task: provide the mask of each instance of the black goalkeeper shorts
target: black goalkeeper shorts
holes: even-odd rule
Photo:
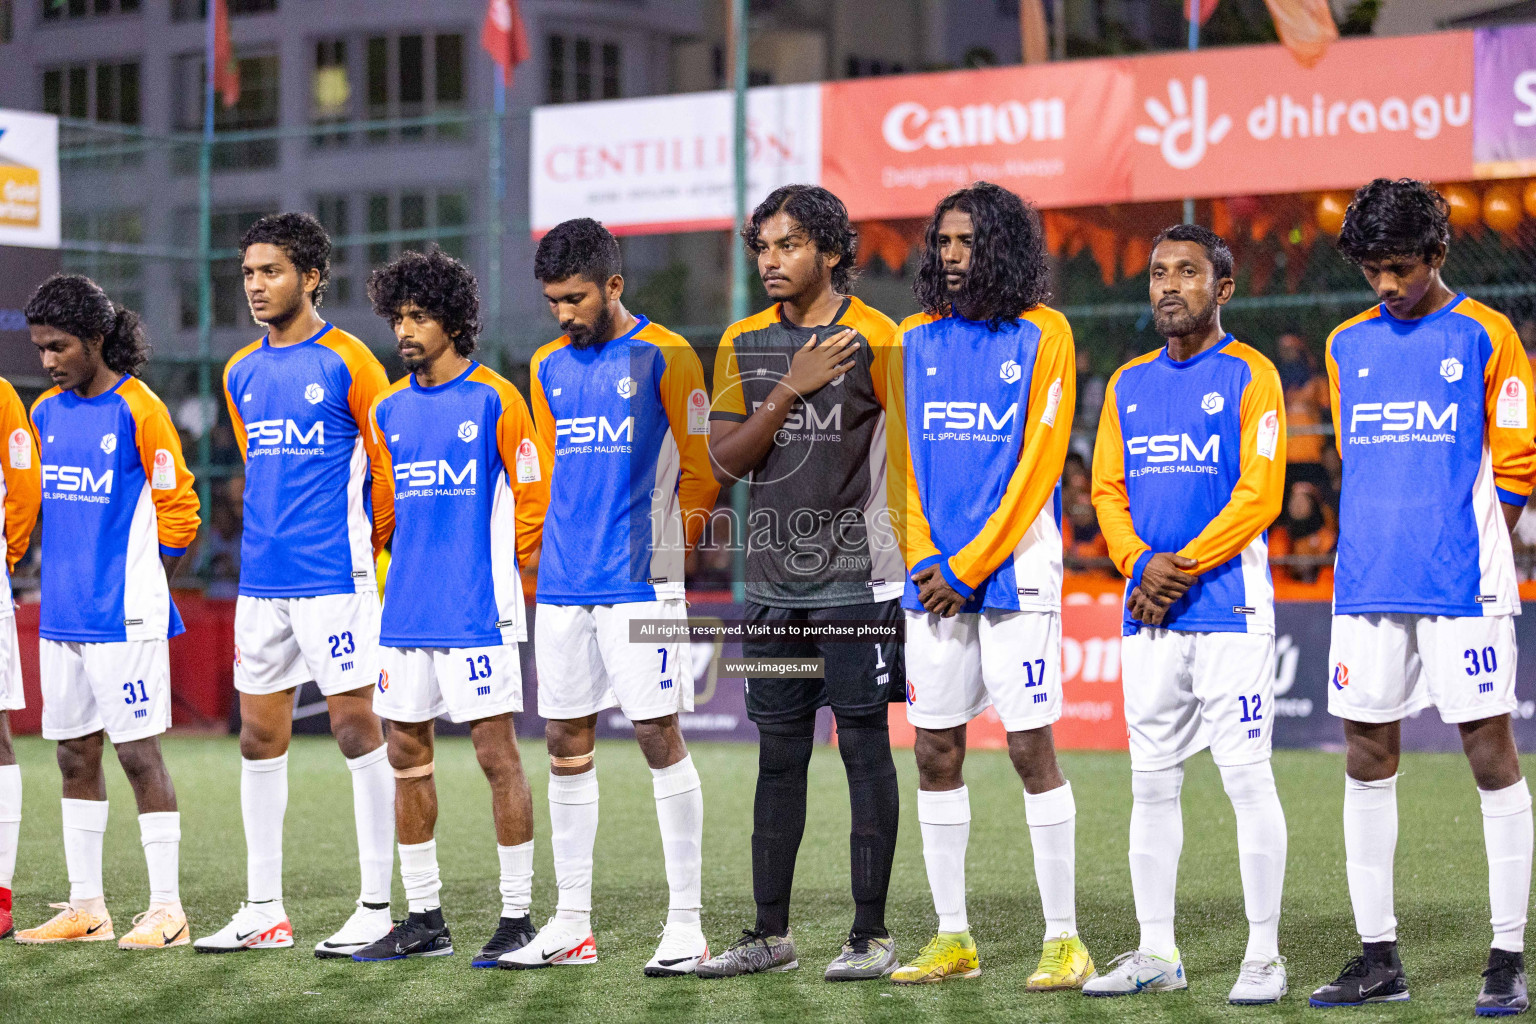
[[[824,658],[825,672],[823,679],[748,677],[746,688],[747,715],[755,724],[788,721],[812,714],[820,707],[829,706],[839,713],[864,714],[883,709],[888,703],[904,702],[906,681],[901,632],[905,619],[898,599],[882,602],[814,609],[772,607],[747,602],[745,618],[749,622],[800,622],[853,621],[880,622],[894,626],[897,637],[879,642],[848,642],[765,640],[748,638],[743,641],[744,658]]]

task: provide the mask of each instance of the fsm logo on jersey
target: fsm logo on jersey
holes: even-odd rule
[[[1458,404],[1451,402],[1438,411],[1426,400],[1356,403],[1351,406],[1348,444],[1366,444],[1399,442],[1452,443],[1456,442]],[[1461,371],[1459,363],[1455,371],[1459,377]]]
[[[110,455],[115,452],[117,445],[117,435],[108,433],[102,437],[100,443],[100,447],[103,452]]]
[[[628,399],[633,397],[638,391],[638,386],[635,380],[629,376],[625,376],[616,383],[616,393],[622,398]]]
[[[396,482],[404,489],[397,491],[397,499],[422,496],[453,496],[474,494],[477,481],[477,459],[471,459],[463,466],[457,469],[446,459],[397,463],[393,469]]]
[[[1010,359],[1002,363],[999,370],[999,377],[1003,382],[1011,384],[1016,383],[1022,378],[1022,368],[1016,360]]]
[[[478,425],[472,421],[466,420],[459,425],[457,431],[457,435],[460,440],[466,443],[472,442],[478,435]]]
[[[1179,434],[1139,435],[1126,440],[1127,452],[1130,456],[1144,459],[1146,464],[1130,470],[1127,475],[1130,479],[1153,473],[1216,473],[1220,450],[1220,434],[1213,434],[1200,443],[1186,433]]]
[[[1221,412],[1224,407],[1224,397],[1218,392],[1212,391],[1203,396],[1201,403],[1201,408],[1209,415],[1213,415]]]
[[[324,400],[324,391],[320,384],[316,383],[311,383],[305,389],[304,396],[307,402],[313,405],[317,405]]]
[[[930,401],[923,404],[924,441],[999,441],[1011,438],[1016,424],[1018,407],[1016,402],[997,412],[986,402],[952,401]]]
[[[42,467],[42,484],[44,492],[51,491],[63,495],[78,496],[74,500],[106,500],[113,488],[114,470],[109,469],[99,475],[87,466],[54,465],[45,463]],[[101,495],[92,499],[91,495]]]
[[[323,454],[325,442],[324,421],[319,419],[305,428],[290,419],[257,420],[247,424],[248,446],[248,456],[267,454]]]
[[[616,423],[603,416],[583,416],[557,420],[556,446],[562,455],[573,450],[563,445],[578,446],[594,446],[589,450],[597,452],[629,453],[634,437],[634,417],[626,417]]]

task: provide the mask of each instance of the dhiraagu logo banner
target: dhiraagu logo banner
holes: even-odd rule
[[[60,245],[60,199],[58,157],[58,120],[52,116],[0,108],[0,245],[55,249]]]

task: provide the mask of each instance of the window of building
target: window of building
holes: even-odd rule
[[[225,107],[220,97],[215,96],[214,133],[273,128],[278,125],[280,65],[278,54],[237,55],[240,79],[240,98],[233,107]],[[176,63],[177,129],[196,133],[202,129],[205,92],[204,85],[205,65],[202,53],[179,56]],[[216,170],[266,168],[277,165],[279,148],[275,138],[216,142],[213,149],[213,166]],[[175,163],[178,171],[187,172],[197,169],[197,146],[183,146],[177,150]]]
[[[905,73],[905,67],[901,62],[891,61],[884,61],[878,58],[862,58],[850,54],[846,59],[846,77],[852,78],[861,77],[869,77],[893,74],[901,74]]]
[[[547,78],[546,100],[551,103],[619,98],[622,92],[622,48],[618,43],[596,42],[588,37],[553,34],[547,38],[546,50]]]
[[[62,267],[66,272],[85,274],[99,283],[116,302],[136,310],[143,310],[143,257],[108,253],[67,251],[62,254]],[[144,243],[142,211],[134,210],[87,211],[67,211],[63,213],[61,226],[64,237],[76,241],[138,245]]]
[[[347,39],[320,39],[316,44],[311,87],[311,118],[315,126],[343,122],[355,116],[348,62]],[[311,135],[311,144],[318,148],[348,144],[350,133],[339,132]]]
[[[79,119],[129,125],[140,124],[140,68],[137,62],[81,64],[45,69],[42,78],[43,110],[48,113]]]
[[[366,247],[366,262],[370,267],[385,263],[407,249],[424,251],[435,243],[447,253],[461,260],[466,258],[465,228],[468,224],[468,193],[461,191],[432,192],[408,190],[396,193],[373,193],[365,196],[366,232],[371,235],[392,235],[392,240],[370,242]]]
[[[233,327],[251,324],[249,308],[244,295],[243,278],[238,257],[213,261],[212,323],[214,327]],[[238,208],[215,209],[210,216],[211,245],[215,249],[233,249],[238,247],[240,237],[257,219],[275,211],[271,204]],[[198,325],[199,284],[196,260],[180,261],[179,300],[180,324],[183,329],[195,329]],[[177,237],[193,239],[198,237],[196,208],[183,208],[176,213]]]
[[[0,0],[0,44],[12,42],[14,30],[12,4],[11,0]]]
[[[201,21],[207,17],[207,0],[172,0],[171,13],[173,21]],[[278,7],[278,0],[226,0],[226,7],[231,17],[276,11]]]
[[[366,272],[353,252],[353,247],[343,243],[334,245],[332,253],[330,282],[325,301],[333,306],[348,306],[354,299],[354,272]],[[343,240],[354,232],[350,214],[349,197],[344,195],[324,195],[315,198],[315,215],[333,241]],[[362,294],[361,282],[355,294]]]
[[[122,14],[136,14],[140,11],[141,0],[39,0],[42,20],[46,23],[81,19],[89,17]]]
[[[465,37],[464,33],[441,33],[433,35],[413,34],[368,37],[361,48],[364,58],[362,77],[365,99],[364,115],[370,120],[416,118],[438,113],[458,113],[466,108]],[[368,131],[367,140],[379,142],[395,139],[458,139],[466,136],[466,126],[459,122],[431,127],[418,126]]]

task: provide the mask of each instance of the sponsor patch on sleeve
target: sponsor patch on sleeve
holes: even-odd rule
[[[1052,384],[1048,392],[1047,400],[1039,421],[1047,426],[1054,426],[1059,405],[1063,393],[1062,380],[1058,378]]]
[[[1501,428],[1528,429],[1527,394],[1525,384],[1516,376],[1510,376],[1501,385],[1496,405],[1496,426]]]
[[[709,406],[707,395],[703,389],[693,389],[688,396],[687,427],[687,433],[691,435],[708,435],[710,431],[708,414]]]
[[[518,483],[527,483],[536,482],[541,479],[541,472],[536,447],[530,438],[523,438],[517,447],[516,460],[516,475]]]
[[[1256,437],[1256,450],[1258,454],[1271,460],[1275,459],[1280,431],[1278,412],[1273,409],[1264,413],[1259,424]]]
[[[18,470],[30,470],[32,463],[32,446],[30,434],[23,428],[18,427],[9,435],[9,463],[12,468]]]
[[[174,459],[171,452],[167,449],[157,449],[154,456],[153,470],[151,480],[151,488],[155,490],[174,490],[176,486],[176,471]]]

